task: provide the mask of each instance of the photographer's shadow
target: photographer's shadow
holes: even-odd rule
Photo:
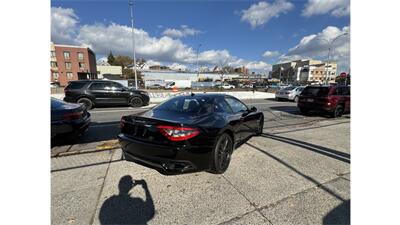
[[[100,223],[104,225],[109,224],[145,224],[149,221],[154,217],[155,211],[152,197],[148,190],[147,183],[143,180],[134,181],[131,176],[127,175],[121,178],[118,186],[119,190],[119,194],[112,196],[105,201],[102,206],[100,212],[99,217]],[[129,192],[133,187],[138,185],[141,185],[145,192],[146,198],[145,202],[142,198],[137,198],[130,196]]]

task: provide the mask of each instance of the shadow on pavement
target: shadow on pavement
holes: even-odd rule
[[[350,154],[336,150],[321,146],[302,141],[290,138],[279,136],[276,135],[263,133],[261,136],[262,137],[268,138],[279,141],[309,150],[314,152],[343,162],[350,163]]]
[[[147,184],[145,180],[133,180],[130,175],[126,175],[120,179],[118,187],[119,189],[119,194],[109,197],[103,204],[100,210],[99,217],[100,222],[102,225],[115,224],[145,224],[149,221],[154,217],[155,211],[153,200],[151,195],[148,189]],[[142,198],[133,197],[129,194],[130,190],[139,185],[143,188],[146,196],[145,202]]]
[[[350,200],[347,200],[336,207],[327,214],[323,219],[323,224],[326,225],[339,225],[350,224]]]
[[[271,109],[271,110],[284,112],[289,114],[296,115],[302,115],[299,110],[297,106],[273,106],[269,108]],[[311,112],[306,116],[311,117],[319,117],[323,116],[326,117],[328,116],[320,113],[315,112]]]
[[[51,147],[66,145],[78,144],[82,144],[107,140],[116,139],[120,131],[119,125],[120,121],[112,121],[110,122],[92,122],[89,127],[86,133],[81,136],[67,135],[57,136],[51,140]]]
[[[248,143],[245,144],[260,152],[270,157],[276,161],[280,163],[286,167],[314,184],[315,185],[323,190],[332,196],[342,201],[345,201],[345,199],[340,196],[333,191],[331,190],[327,187],[313,178],[303,173],[288,163],[272,154],[267,151],[260,148],[252,144]]]

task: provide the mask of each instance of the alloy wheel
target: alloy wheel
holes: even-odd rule
[[[220,142],[218,148],[218,159],[219,167],[224,170],[228,167],[231,157],[232,142],[231,141],[226,135]]]

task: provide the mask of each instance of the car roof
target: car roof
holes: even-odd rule
[[[236,98],[236,97],[231,95],[220,93],[193,93],[193,96],[200,96],[215,97],[215,98],[218,97],[232,97]],[[174,97],[179,97],[186,96],[184,97],[192,96],[192,94],[186,94],[188,95],[183,95],[176,96]]]
[[[73,81],[69,81],[74,83],[83,82],[114,82],[116,81],[108,80],[77,80]]]

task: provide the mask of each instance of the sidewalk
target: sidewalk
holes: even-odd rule
[[[204,172],[174,176],[164,176],[155,171],[139,165],[121,160],[121,149],[116,149],[97,152],[84,152],[75,155],[52,158],[52,224],[99,224],[116,223],[127,224],[131,223],[146,224],[267,224],[330,224],[334,222],[342,224],[349,223],[350,187],[350,162],[340,158],[350,158],[349,123],[340,123],[333,121],[322,121],[306,130],[289,132],[274,130],[280,134],[254,137],[236,151],[228,171],[222,175],[216,175]],[[336,141],[327,141],[334,135]]]

